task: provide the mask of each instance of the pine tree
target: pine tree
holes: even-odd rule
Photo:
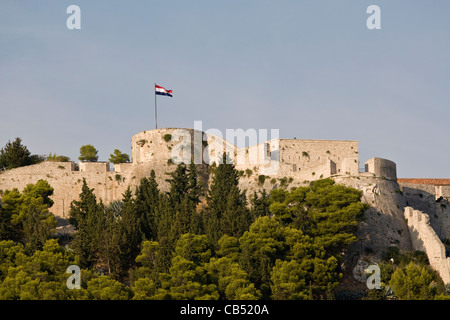
[[[136,189],[136,210],[139,216],[141,224],[141,229],[143,233],[145,238],[149,240],[157,238],[158,218],[158,208],[160,200],[160,193],[156,179],[154,169],[151,172],[150,178],[145,178],[141,179],[140,185]]]
[[[196,166],[192,161],[191,163],[188,172],[188,197],[194,208],[195,209],[197,205],[200,201],[200,198],[203,194],[203,189],[198,180],[198,175]]]
[[[172,242],[175,243],[181,234],[188,233],[199,233],[201,229],[199,218],[196,213],[197,205],[200,201],[200,196],[202,193],[202,189],[198,182],[196,167],[192,162],[188,170],[183,163],[178,165],[175,171],[170,173],[171,179],[166,180],[170,183],[170,191],[168,194],[168,203],[165,207],[161,208],[161,212],[165,215],[160,224],[167,226],[159,229],[163,234],[168,235]],[[167,225],[171,227],[169,232]]]
[[[86,179],[83,180],[82,190],[80,194],[80,200],[75,200],[71,203],[70,208],[69,217],[69,221],[74,227],[78,229],[79,223],[83,224],[87,218],[89,212],[93,211],[97,209],[97,202],[96,197],[93,193],[94,189],[90,189],[87,184]]]
[[[123,241],[120,245],[120,250],[119,254],[121,271],[126,271],[133,266],[136,258],[140,251],[140,245],[143,239],[143,235],[140,229],[140,220],[136,210],[136,206],[135,201],[132,197],[130,188],[128,188],[123,196],[123,205],[120,218],[118,221],[118,230],[119,234],[123,234]]]
[[[264,188],[260,193],[260,194],[259,198],[257,192],[255,191],[252,197],[250,202],[251,206],[251,212],[254,220],[258,218],[259,217],[271,215],[270,214],[269,206],[270,207],[269,195]]]
[[[168,193],[170,203],[172,207],[178,210],[181,204],[182,200],[187,195],[188,191],[188,185],[189,183],[187,173],[187,168],[183,162],[176,167],[175,171],[168,174],[172,177],[166,180],[170,185],[170,190]]]
[[[40,180],[35,184],[28,184],[21,193],[16,189],[5,191],[2,198],[2,209],[0,231],[3,235],[2,236],[12,240],[21,242],[27,245],[27,250],[32,252],[43,245],[53,231],[57,224],[56,218],[50,213],[49,208],[54,204],[50,197],[53,193],[53,188],[44,180]]]
[[[72,243],[73,248],[80,261],[81,267],[91,268],[98,261],[99,253],[99,247],[101,243],[101,239],[103,235],[105,223],[105,210],[102,202],[98,203],[92,189],[88,187],[85,179],[83,179],[82,193],[80,195],[80,201],[74,201],[71,203],[70,216],[70,220],[78,230]]]
[[[239,180],[239,174],[232,163],[228,163],[226,154],[224,154],[222,163],[217,166],[214,170],[214,174],[207,198],[208,209],[204,218],[205,222],[205,230],[212,244],[217,248],[218,241],[223,234],[226,234],[239,236],[246,230],[251,223],[246,205],[245,194],[241,194],[238,186]]]
[[[5,146],[5,147],[0,150],[0,169],[11,169],[32,164],[33,160],[30,152],[26,146],[22,145],[22,141],[18,136],[13,142],[9,141]]]
[[[228,195],[227,202],[227,206],[225,211],[222,217],[222,234],[225,234],[236,237],[240,238],[243,234],[249,227],[253,221],[251,213],[247,208],[246,203],[245,194],[241,194],[239,189],[235,184],[231,189]]]

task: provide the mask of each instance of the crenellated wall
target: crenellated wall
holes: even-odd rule
[[[6,171],[0,173],[0,190],[17,188],[21,191],[27,184],[34,183],[41,179],[47,180],[54,189],[54,206],[50,209],[55,215],[67,217],[72,201],[78,199],[84,178],[87,182],[89,187],[94,189],[96,196],[106,204],[119,199],[129,186],[133,192],[142,178],[150,176],[151,169],[155,171],[157,181],[161,190],[168,190],[167,173],[172,172],[179,161],[188,163],[193,160],[206,187],[209,177],[209,165],[220,162],[224,151],[230,154],[237,169],[243,174],[240,180],[240,189],[252,192],[262,188],[269,189],[277,187],[293,187],[310,181],[333,176],[359,176],[358,141],[326,140],[275,139],[249,147],[239,149],[218,134],[191,129],[175,128],[163,128],[139,132],[131,138],[132,162],[115,165],[111,171],[109,162],[78,162],[78,168],[74,162],[47,162]]]
[[[444,245],[436,234],[434,230],[430,225],[429,216],[421,211],[413,209],[412,207],[406,207],[404,211],[404,216],[407,221],[412,244],[414,250],[424,251],[427,255],[431,266],[438,272],[444,283],[450,283],[450,257],[446,257],[446,251]]]

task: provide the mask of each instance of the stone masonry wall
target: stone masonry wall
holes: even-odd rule
[[[107,171],[106,164],[99,164],[96,171],[94,166],[89,163],[87,171],[74,171],[74,162],[44,162],[42,163],[28,166],[6,171],[0,174],[0,190],[4,191],[16,188],[21,191],[29,184],[34,184],[39,180],[46,180],[54,189],[54,193],[52,197],[54,204],[50,211],[57,216],[63,217],[67,217],[70,209],[70,204],[73,200],[77,200],[82,187],[84,177],[89,187],[94,189],[94,193],[98,199],[106,203],[119,199],[126,189],[130,178],[126,177],[114,172]]]
[[[395,180],[397,179],[396,170],[396,164],[390,160],[374,157],[365,162],[365,166],[366,172],[372,173],[376,176],[381,177],[383,177],[387,179]]]
[[[429,221],[429,217],[426,213],[416,210],[411,207],[405,207],[404,216],[407,222],[412,243],[414,250],[418,250],[426,252],[431,266],[437,271],[442,279],[446,284],[450,283],[450,257],[446,257],[446,252],[445,247],[430,225]]]
[[[267,190],[278,187],[295,187],[321,178],[341,176],[358,176],[358,141],[322,140],[278,139],[269,141],[249,148],[239,149],[222,138],[193,129],[164,128],[137,133],[131,139],[132,163],[116,164],[111,172],[108,162],[80,162],[78,171],[73,162],[45,162],[0,173],[0,190],[17,188],[21,191],[27,184],[34,183],[41,179],[47,180],[54,189],[54,206],[50,209],[56,216],[67,217],[71,202],[78,199],[81,190],[83,178],[85,178],[89,187],[94,189],[96,196],[106,204],[119,199],[128,187],[134,192],[141,179],[150,176],[150,172],[154,169],[160,189],[165,192],[168,188],[167,175],[175,169],[177,164],[172,161],[177,157],[197,160],[194,156],[200,154],[199,175],[206,187],[209,176],[208,164],[220,158],[223,151],[234,152],[234,155],[244,155],[244,163],[236,163],[236,169],[241,170],[240,188],[250,193],[263,188]],[[261,159],[272,159],[271,165],[276,164],[271,172],[267,171],[267,166],[261,164]],[[257,149],[257,164],[251,163],[248,156]],[[203,141],[204,136],[207,141]]]
[[[446,189],[450,186],[438,186],[431,184],[423,184],[399,182],[400,189],[405,199],[407,206],[410,206],[418,210],[425,212],[429,215],[430,223],[431,227],[435,230],[436,234],[442,239],[450,238],[450,192]],[[443,199],[438,200],[439,196],[443,196]]]

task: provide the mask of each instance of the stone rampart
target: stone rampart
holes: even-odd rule
[[[439,274],[442,279],[446,284],[450,283],[450,257],[446,257],[446,251],[444,245],[436,234],[434,230],[430,225],[429,216],[421,211],[413,209],[412,207],[406,207],[404,211],[404,216],[407,221],[413,249],[423,251],[427,254],[430,264]]]
[[[70,205],[73,200],[77,200],[81,191],[84,178],[89,187],[94,189],[94,194],[106,204],[120,198],[132,180],[131,171],[125,175],[121,173],[110,172],[106,163],[79,163],[80,167],[84,170],[75,170],[77,166],[72,162],[55,162],[47,161],[42,163],[28,166],[6,171],[0,174],[0,191],[16,189],[21,191],[29,184],[34,184],[39,180],[46,180],[54,190],[52,198],[54,204],[50,211],[56,215],[62,217],[67,217],[70,209]]]
[[[396,164],[392,161],[385,159],[374,157],[365,162],[365,171],[373,174],[378,177],[383,177],[387,179],[394,180],[398,179],[397,178],[396,171]]]
[[[151,169],[155,171],[157,181],[161,190],[168,190],[167,174],[173,171],[180,160],[188,164],[192,159],[196,164],[205,187],[209,179],[208,165],[220,162],[224,151],[229,153],[235,161],[236,169],[243,173],[239,183],[241,188],[249,193],[263,188],[267,190],[278,187],[293,187],[323,178],[342,176],[358,176],[358,141],[325,140],[275,139],[249,147],[239,149],[220,136],[192,129],[172,128],[164,128],[136,133],[131,139],[131,147],[132,163],[115,164],[111,171],[109,162],[78,162],[78,170],[74,162],[44,162],[39,164],[6,171],[0,174],[0,190],[17,188],[21,191],[27,184],[34,183],[41,179],[47,180],[54,189],[53,199],[55,203],[51,210],[55,215],[67,217],[71,202],[79,197],[83,179],[85,179],[89,187],[94,189],[97,198],[107,204],[115,200],[120,200],[128,186],[134,192],[141,179],[150,176]],[[389,167],[395,169],[395,163]]]

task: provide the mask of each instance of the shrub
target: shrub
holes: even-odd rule
[[[167,142],[171,141],[172,137],[172,135],[170,134],[165,134],[163,137],[164,141]]]
[[[258,183],[259,185],[263,185],[265,181],[266,177],[265,175],[259,175],[258,178]]]

